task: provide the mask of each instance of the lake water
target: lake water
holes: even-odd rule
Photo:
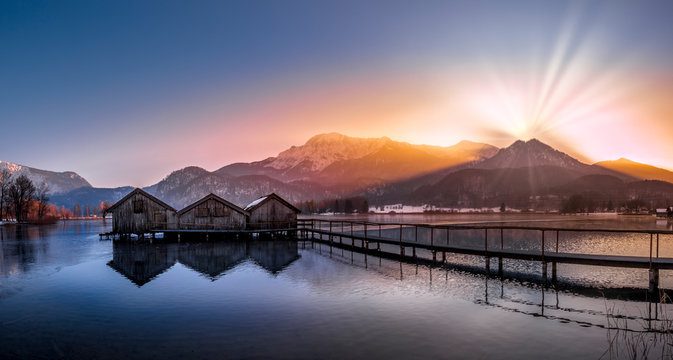
[[[172,359],[227,358],[510,358],[627,358],[632,351],[646,351],[651,358],[670,357],[671,336],[658,334],[652,330],[671,328],[672,310],[668,304],[652,304],[647,301],[647,271],[559,265],[559,286],[547,286],[538,280],[539,264],[507,263],[508,276],[502,279],[482,273],[483,259],[455,256],[448,267],[430,267],[393,261],[308,242],[271,241],[131,244],[100,241],[97,234],[110,228],[101,221],[70,221],[51,226],[5,226],[0,228],[0,346],[3,358],[85,359],[150,358]],[[491,221],[531,222],[572,226],[662,228],[670,226],[650,218],[565,218],[525,216],[423,216],[423,223]],[[581,238],[570,236],[559,246],[581,250],[593,249],[642,253],[644,240],[639,237],[606,237]],[[372,220],[397,221],[419,221],[418,216],[378,217]],[[510,234],[511,243],[526,248],[526,237]],[[668,239],[662,239],[662,256],[673,252]],[[662,286],[672,288],[670,274],[662,271]],[[472,242],[468,234],[455,241]]]

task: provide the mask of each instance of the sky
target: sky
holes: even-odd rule
[[[587,162],[624,157],[673,170],[673,1],[312,1],[51,1],[0,1],[0,159],[49,170],[78,172],[97,187],[144,186],[157,182],[174,170],[195,164],[211,171],[233,162],[261,160],[320,133],[335,132],[364,137],[388,136],[401,141],[448,146],[465,139],[504,147],[517,139],[537,138]]]

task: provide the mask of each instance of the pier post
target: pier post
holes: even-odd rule
[[[657,268],[650,268],[649,271],[649,290],[650,294],[655,294],[659,289],[659,269]]]
[[[403,232],[403,226],[404,225],[400,224],[399,235],[400,253],[401,257],[404,257],[405,254],[404,249],[402,242]]]
[[[653,239],[653,235],[654,234],[650,233],[650,241],[649,258],[650,268],[652,268],[652,263]]]
[[[486,227],[484,230],[484,249],[485,259],[486,275],[490,274],[490,258],[488,254],[488,230]]]
[[[554,260],[554,262],[552,262],[552,283],[556,284],[557,280],[557,264]],[[556,234],[555,251],[558,255],[559,249],[559,230],[556,230]]]
[[[431,227],[430,230],[431,230],[430,239],[432,250],[433,262],[436,262],[436,250],[434,247],[434,227]]]
[[[362,248],[364,249],[366,245],[367,249],[368,249],[367,231],[367,224],[365,221],[364,226],[364,240],[362,240]]]
[[[503,275],[503,259],[501,255],[498,260],[498,274],[501,278]],[[504,248],[504,231],[502,227],[500,230],[500,250],[502,251]]]
[[[660,257],[659,256],[659,235],[657,232],[656,239],[656,258]]]

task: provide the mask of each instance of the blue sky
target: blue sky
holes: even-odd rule
[[[0,5],[0,121],[1,128],[0,159],[52,170],[75,170],[97,186],[149,185],[178,168],[194,164],[213,170],[232,162],[263,159],[320,132],[337,131],[356,136],[386,136],[410,142],[450,145],[464,138],[504,146],[518,137],[536,136],[588,160],[625,156],[673,168],[673,156],[661,155],[673,150],[661,131],[673,130],[670,103],[670,60],[673,56],[673,2],[566,1],[337,1],[3,1]],[[478,108],[460,106],[488,89],[493,74],[507,89],[522,83],[545,83],[553,74],[568,84],[549,94],[560,104],[578,104],[560,93],[573,93],[585,78],[602,86],[592,91],[593,101],[612,109],[608,114],[583,104],[582,120],[551,116],[515,119],[497,116],[513,103],[545,103],[543,94],[526,92],[523,99],[506,99],[504,108],[489,109],[490,98],[476,100]],[[605,143],[588,144],[581,134],[607,124],[624,130],[611,132]],[[634,140],[632,127],[640,130]]]

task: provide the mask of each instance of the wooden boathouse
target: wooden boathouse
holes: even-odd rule
[[[178,212],[178,228],[182,230],[242,230],[246,228],[248,213],[239,207],[212,193],[188,206]]]
[[[143,190],[138,187],[131,192],[105,211],[113,215],[113,221],[112,232],[116,234],[143,234],[150,231],[157,230],[169,230],[177,228],[177,212],[174,208]]]
[[[261,197],[252,202],[243,209],[249,213],[247,229],[292,229],[297,227],[297,216],[301,211],[297,208],[276,194],[271,192],[271,194]]]

